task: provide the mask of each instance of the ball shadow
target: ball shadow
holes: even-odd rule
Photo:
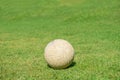
[[[68,69],[74,67],[76,64],[76,62],[72,62],[71,65],[65,68],[62,69]],[[48,68],[50,68],[56,70],[62,70],[60,69],[53,68],[48,64],[47,64]]]
[[[76,62],[72,62],[71,65],[66,68],[66,69],[74,67],[76,64]]]

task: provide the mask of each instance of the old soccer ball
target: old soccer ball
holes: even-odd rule
[[[70,65],[72,62],[74,58],[74,50],[72,46],[68,41],[61,39],[58,39],[54,40],[52,42],[48,43],[48,44],[45,48],[44,56],[46,61],[50,67],[51,66],[53,68],[60,69],[67,68],[69,65],[70,67]]]

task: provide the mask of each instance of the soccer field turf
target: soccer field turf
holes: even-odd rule
[[[0,0],[0,80],[120,80],[120,0]],[[71,65],[69,68],[60,70],[55,70],[47,66],[47,65],[44,59],[44,49],[48,42],[55,39],[64,39],[68,41],[74,46],[75,52],[74,65]]]

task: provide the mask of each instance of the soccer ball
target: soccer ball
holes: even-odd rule
[[[53,68],[60,69],[67,68],[69,65],[70,67],[70,65],[72,62],[74,58],[74,50],[72,46],[68,41],[61,39],[58,39],[54,40],[52,42],[48,43],[48,44],[45,48],[44,56],[46,61],[50,67],[51,66]]]

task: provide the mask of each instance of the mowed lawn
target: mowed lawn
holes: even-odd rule
[[[0,0],[0,80],[120,80],[120,0]],[[47,66],[47,65],[44,59],[44,49],[48,42],[49,42],[55,39],[64,39],[68,41],[74,46],[75,52],[74,64],[69,67],[70,68],[59,70],[55,70]]]

